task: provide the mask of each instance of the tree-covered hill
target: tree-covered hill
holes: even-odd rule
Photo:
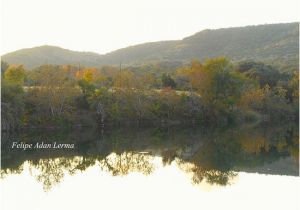
[[[59,47],[53,46],[44,45],[44,46],[23,49],[3,55],[1,59],[10,64],[23,64],[27,68],[34,68],[44,64],[58,64],[56,65],[68,64],[88,66],[95,66],[99,65],[100,60],[101,56],[99,54],[90,52],[80,52],[64,49]]]
[[[56,47],[50,46],[44,46],[19,50],[2,56],[3,60],[11,64],[23,64],[28,68],[32,68],[44,64],[80,64],[86,66],[96,66],[110,64],[117,64],[138,65],[148,63],[171,62],[189,62],[191,59],[196,58],[201,60],[219,56],[225,56],[230,58],[234,61],[247,60],[251,60],[266,61],[273,64],[287,66],[294,69],[298,68],[299,50],[299,23],[285,23],[281,24],[270,24],[254,26],[239,27],[210,30],[204,30],[182,40],[153,42],[132,46],[114,51],[104,55],[100,55],[95,53],[77,52]]]

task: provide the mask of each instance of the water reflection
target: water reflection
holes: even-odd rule
[[[125,152],[119,155],[118,155],[114,153],[111,154],[100,161],[100,165],[102,169],[109,171],[113,176],[122,175],[126,175],[131,172],[140,172],[146,175],[149,175],[154,170],[154,166],[153,161],[154,157],[150,155],[141,154],[137,153],[135,154],[131,152]]]
[[[298,127],[288,125],[277,127],[265,127],[265,126],[218,129],[214,128],[199,129],[187,128],[140,128],[136,129],[120,128],[107,129],[102,133],[95,130],[81,130],[69,132],[35,132],[10,135],[2,134],[2,164],[1,175],[2,179],[13,174],[20,174],[27,166],[31,175],[35,177],[38,182],[42,183],[45,191],[49,191],[54,186],[61,182],[66,174],[73,175],[84,171],[90,167],[99,167],[99,170],[108,172],[113,176],[124,176],[136,171],[145,175],[153,173],[156,169],[173,164],[188,175],[193,184],[198,184],[202,182],[224,186],[232,183],[233,179],[238,176],[238,171],[256,172],[266,174],[274,174],[298,176],[298,158],[299,154],[298,143]],[[41,140],[49,142],[53,141],[66,143],[75,142],[75,150],[14,150],[10,148],[12,140],[21,140],[25,142],[35,142]]]

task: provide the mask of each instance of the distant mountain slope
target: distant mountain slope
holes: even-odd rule
[[[154,42],[132,46],[114,51],[105,55],[101,55],[94,53],[77,52],[63,49],[58,47],[44,46],[16,51],[2,56],[2,59],[9,63],[23,63],[28,69],[45,63],[52,64],[81,64],[87,66],[97,66],[107,64],[142,64],[151,62],[174,61],[178,61],[182,62],[189,61],[194,58],[202,59],[219,56],[226,56],[234,60],[243,60],[247,59],[272,61],[281,60],[291,61],[295,62],[295,66],[298,66],[299,53],[299,23],[287,23],[283,24],[272,24],[252,26],[229,28],[210,30],[204,30],[182,40]]]
[[[193,58],[204,59],[219,56],[227,56],[234,60],[252,59],[259,60],[271,60],[279,58],[282,59],[289,58],[298,59],[299,39],[299,27],[298,23],[291,23],[287,24],[274,24],[242,27],[218,29],[214,30],[205,30],[179,41],[149,43],[121,49],[107,54],[103,57],[102,62],[112,64],[116,62],[134,63],[157,60],[189,60]]]
[[[49,46],[46,45],[44,46],[23,49],[3,55],[1,58],[2,59],[10,64],[23,64],[27,68],[33,68],[45,64],[72,64],[88,66],[95,66],[99,65],[101,57],[100,55],[95,53],[89,52],[81,52],[73,51],[65,49],[59,47]]]

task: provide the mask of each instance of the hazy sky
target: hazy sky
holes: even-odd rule
[[[299,0],[176,0],[63,0],[1,0],[1,54],[19,49],[43,45],[53,45],[74,50],[104,53],[131,45],[153,41],[181,39],[207,28],[215,28],[263,24],[268,23],[294,22],[299,20]]]

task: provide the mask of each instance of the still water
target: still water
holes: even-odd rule
[[[263,126],[245,126],[237,128],[181,128],[175,127],[153,128],[107,128],[101,131],[97,130],[87,129],[72,131],[38,131],[15,134],[2,134],[1,201],[1,209],[7,210],[14,209],[46,210],[61,209],[215,209],[300,209],[299,202],[300,193],[298,127],[293,125],[279,126]],[[29,144],[41,143],[74,144],[74,149],[67,148],[21,149],[11,148],[13,142],[23,142]]]

